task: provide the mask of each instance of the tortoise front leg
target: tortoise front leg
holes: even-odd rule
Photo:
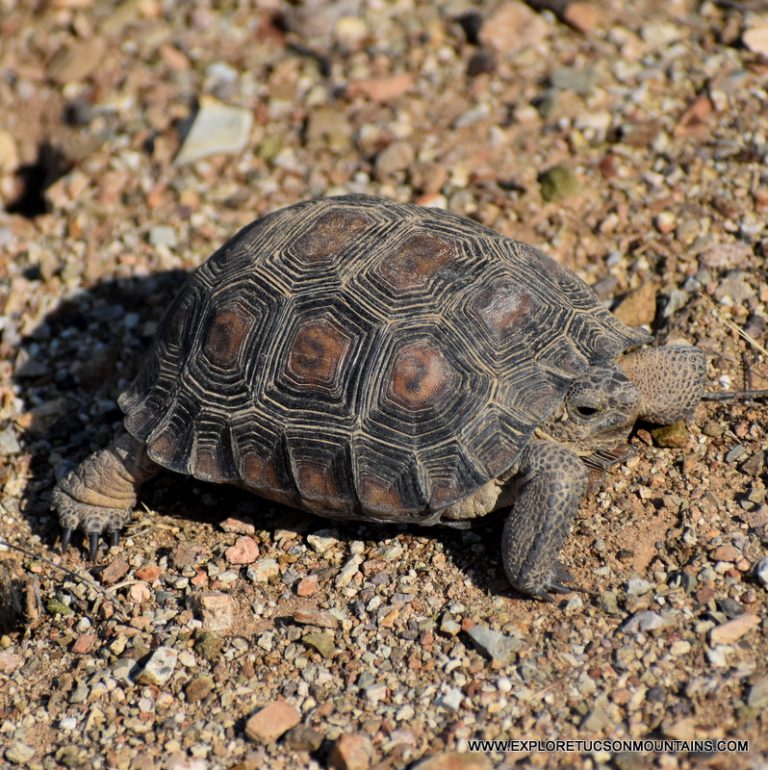
[[[515,589],[545,601],[552,601],[551,593],[565,593],[570,590],[564,583],[573,579],[559,562],[558,557],[587,486],[587,471],[580,458],[564,446],[546,441],[534,441],[524,451],[519,472],[513,481],[517,488],[517,496],[504,526],[502,538],[502,556],[505,573]]]
[[[81,529],[89,538],[89,557],[93,561],[97,554],[99,538],[103,531],[109,532],[112,544],[117,544],[119,533],[135,506],[138,490],[142,483],[155,475],[161,468],[146,456],[144,445],[126,432],[121,432],[108,447],[91,455],[65,477],[58,482],[52,493],[52,505],[57,512],[62,529],[61,542],[62,550],[66,549],[74,529]]]

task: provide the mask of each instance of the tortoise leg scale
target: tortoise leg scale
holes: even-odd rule
[[[517,496],[504,526],[502,538],[502,557],[505,573],[516,590],[544,601],[553,601],[553,594],[565,593],[575,590],[565,585],[573,578],[557,560],[581,501],[587,489],[588,473],[580,458],[564,446],[546,441],[534,441],[524,451],[519,475],[514,481],[517,486]]]
[[[101,533],[108,533],[111,546],[119,543],[119,533],[135,506],[138,487],[159,471],[159,467],[147,457],[143,443],[137,441],[127,433],[123,432],[117,436],[110,446],[93,454],[59,482],[53,491],[52,502],[58,513],[61,526],[61,551],[65,550],[69,544],[74,530],[79,529],[85,533],[88,539],[89,559],[96,560]]]

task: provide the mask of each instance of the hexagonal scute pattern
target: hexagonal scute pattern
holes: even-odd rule
[[[333,517],[432,523],[443,509],[510,469],[536,426],[553,412],[570,383],[587,369],[647,340],[645,333],[622,326],[576,276],[536,250],[448,212],[355,195],[304,202],[261,218],[233,237],[192,275],[165,316],[141,373],[119,400],[129,432],[146,443],[150,457],[165,467],[206,480],[236,483],[271,499]]]

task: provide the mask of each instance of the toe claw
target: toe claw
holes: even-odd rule
[[[97,557],[98,553],[100,534],[98,531],[93,531],[88,534],[89,548],[89,557],[90,561],[95,561]]]
[[[68,547],[74,530],[70,527],[64,527],[61,532],[60,543],[60,552],[64,552]]]
[[[120,539],[120,532],[118,529],[114,529],[109,532],[110,543],[110,547],[114,547],[119,545]]]
[[[571,593],[574,589],[564,584],[558,580],[553,580],[548,586],[548,590],[555,593],[560,594],[564,594]]]

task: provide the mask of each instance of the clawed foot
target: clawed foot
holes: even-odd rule
[[[74,531],[78,529],[85,533],[88,539],[88,557],[90,561],[95,561],[98,555],[99,545],[102,534],[106,534],[109,540],[110,547],[119,544],[120,532],[124,522],[130,514],[129,510],[109,508],[85,504],[74,499],[59,487],[53,491],[52,502],[59,515],[61,525],[60,546],[60,552],[64,552],[70,544]]]
[[[570,593],[574,591],[580,591],[589,592],[584,589],[568,584],[574,580],[572,575],[561,563],[557,562],[551,571],[551,575],[539,584],[533,584],[528,582],[518,585],[514,585],[515,589],[525,594],[544,602],[555,602],[554,594],[560,595]]]

